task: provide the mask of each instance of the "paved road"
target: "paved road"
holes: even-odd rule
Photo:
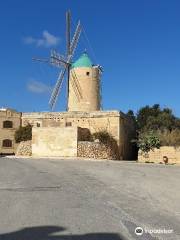
[[[165,239],[180,240],[180,166],[168,166],[148,164],[141,164],[125,162],[103,161],[40,159],[24,159],[0,158],[0,240],[91,240],[110,240],[141,239],[145,240],[160,239]],[[133,232],[137,226],[148,229],[172,229],[173,233],[163,234],[156,234],[144,233],[139,237]]]

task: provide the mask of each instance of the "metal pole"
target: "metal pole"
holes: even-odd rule
[[[69,9],[66,13],[66,45],[67,43],[66,48],[66,52],[67,58],[68,60],[70,53],[71,55],[70,51],[71,37],[71,14]],[[70,78],[69,80],[70,76],[70,65],[68,65],[67,72],[67,108],[66,108],[68,112],[69,93],[69,82]]]

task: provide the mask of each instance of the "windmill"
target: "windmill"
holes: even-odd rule
[[[68,103],[69,95],[69,84],[70,72],[72,61],[81,33],[82,29],[80,22],[79,20],[72,40],[71,37],[71,15],[70,11],[66,11],[66,51],[65,56],[61,55],[57,51],[53,50],[51,52],[50,57],[49,59],[45,59],[33,58],[33,60],[44,62],[48,63],[61,69],[56,83],[54,87],[50,98],[49,103],[51,110],[53,110],[55,106],[62,87],[63,80],[65,79],[65,76],[67,76],[67,101]],[[72,76],[73,81],[72,82],[73,88],[78,100],[79,99],[82,98],[82,93],[81,88],[75,73],[73,73]]]

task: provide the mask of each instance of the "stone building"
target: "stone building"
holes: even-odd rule
[[[61,156],[70,156],[75,153],[75,148],[68,148],[68,144],[71,142],[76,143],[76,149],[79,139],[81,142],[82,135],[87,131],[82,131],[79,135],[79,130],[88,130],[93,133],[103,130],[109,132],[117,142],[119,153],[119,159],[133,159],[133,151],[131,141],[134,135],[135,130],[132,121],[126,115],[121,112],[115,111],[103,111],[83,112],[79,111],[65,112],[44,112],[20,113],[11,109],[0,109],[0,154],[14,154],[18,145],[15,141],[14,137],[16,129],[20,126],[25,126],[30,123],[33,127],[33,140],[38,138],[42,140],[44,133],[45,141],[47,142],[46,149],[41,149],[40,145],[36,144],[36,150],[38,150],[38,156],[54,156],[55,152]],[[49,145],[54,145],[51,148],[51,154],[48,148]],[[78,132],[78,134],[74,131]]]
[[[18,112],[12,109],[7,108],[1,108],[0,111],[0,154],[11,154],[15,153],[17,146],[17,145],[15,142],[14,136],[16,129],[18,129],[21,124],[21,113]]]
[[[67,140],[73,140],[74,132],[74,128],[78,128],[87,129],[92,133],[104,130],[110,133],[114,138],[117,142],[119,150],[119,159],[133,159],[133,151],[131,141],[135,133],[135,129],[131,119],[121,112],[117,111],[103,111],[85,112],[81,112],[76,111],[72,112],[50,112],[28,113],[22,113],[22,125],[25,126],[30,123],[35,128],[40,128],[34,131],[34,141],[38,139],[38,135],[42,132],[41,128],[45,128],[45,135],[41,136],[41,140],[47,142],[49,138],[49,143],[53,138],[55,143],[56,134],[59,130],[63,136],[64,148]],[[44,147],[41,152],[40,144],[38,143],[39,154],[46,155]],[[59,147],[54,144],[53,148],[55,152]],[[69,134],[71,133],[70,128],[72,128],[72,136]],[[71,154],[69,148],[69,156]],[[53,149],[51,154],[53,155]],[[74,149],[71,150],[74,152]],[[43,138],[47,138],[43,140]],[[75,139],[76,141],[79,139]],[[51,141],[51,145],[53,144]],[[49,155],[49,149],[48,152]],[[60,153],[63,154],[63,152]]]

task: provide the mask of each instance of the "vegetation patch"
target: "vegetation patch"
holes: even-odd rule
[[[23,127],[21,125],[17,131],[16,129],[15,135],[15,139],[16,143],[21,143],[19,142],[25,141],[32,140],[32,127],[29,123],[28,125]]]
[[[137,132],[136,139],[132,140],[142,152],[146,153],[150,151],[151,150],[160,148],[160,146],[172,146],[176,147],[180,146],[180,119],[175,116],[170,108],[161,108],[159,104],[154,104],[152,107],[147,105],[147,106],[141,108],[137,113],[138,114],[134,114],[132,110],[129,110],[127,114],[134,122],[136,126]]]

